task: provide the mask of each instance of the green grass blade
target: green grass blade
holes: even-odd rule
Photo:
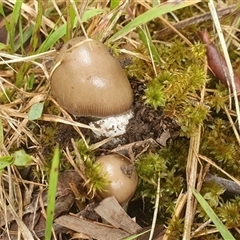
[[[67,8],[67,18],[66,31],[65,40],[68,40],[72,38],[73,29],[75,28],[74,23],[76,20],[76,14],[75,12],[72,4],[69,4]]]
[[[49,50],[52,46],[53,47],[56,42],[64,36],[67,32],[67,23],[65,23],[51,33],[49,35],[43,43],[38,50],[38,53],[44,52]],[[93,9],[86,11],[83,15],[82,22],[85,22],[93,17],[98,15],[104,13],[105,10],[101,9]],[[75,17],[73,28],[75,28],[78,20]]]
[[[33,25],[30,25],[28,28],[23,31],[20,31],[19,33],[20,37],[17,39],[16,40],[14,44],[14,50],[15,52],[19,50],[21,47],[21,52],[24,56],[24,54],[23,54],[25,50],[24,49],[24,45],[27,40],[32,36],[33,28],[34,28]]]
[[[13,162],[13,157],[11,156],[4,156],[0,157],[0,172],[6,167],[11,165]]]
[[[21,49],[22,56],[23,55],[25,54],[24,45],[24,41],[25,43],[23,36],[23,30],[22,21],[19,21],[19,41]],[[14,52],[15,52],[17,51],[16,46],[16,42],[15,40],[14,47]]]
[[[132,235],[128,237],[123,239],[124,240],[134,240],[143,235],[146,233],[150,232],[152,230],[150,229],[148,230],[147,230],[141,233]]]
[[[34,53],[38,45],[39,41],[39,35],[42,23],[43,9],[43,5],[42,1],[39,1],[38,4],[38,12],[37,16],[35,20],[34,28],[32,34],[32,36],[30,42],[31,51]]]
[[[3,6],[4,5],[0,4],[0,13],[5,19],[5,16],[6,18],[5,13],[3,9]]]
[[[200,0],[196,0],[194,1],[183,1],[177,4],[171,3],[164,3],[159,5],[155,7],[150,9],[144,13],[140,15],[134,19],[125,26],[111,37],[111,38],[108,39],[108,42],[112,42],[124,36],[128,33],[130,32],[137,27],[150,21],[164,14],[183,8],[194,4],[200,2]]]
[[[20,1],[15,1],[13,10],[11,18],[9,25],[9,29],[7,29],[9,34],[10,45],[13,52],[14,52],[14,45],[15,31],[19,18],[21,18],[21,14],[22,0],[18,0]]]
[[[46,223],[45,236],[45,240],[50,240],[51,238],[51,233],[53,222],[54,217],[55,201],[57,189],[58,176],[59,158],[60,158],[59,149],[60,148],[56,147],[54,152],[54,156],[53,156],[51,169],[50,173],[49,186],[48,190],[47,209],[47,216]]]
[[[193,193],[197,200],[204,210],[208,216],[215,225],[218,230],[224,239],[225,240],[236,240],[226,227],[221,221],[213,210],[204,198],[194,189],[192,189]]]
[[[152,2],[152,6],[155,7],[158,5],[158,0],[153,0]]]
[[[138,32],[137,30],[139,36],[141,40],[145,46],[149,51],[152,55],[154,60],[159,64],[157,65],[161,65],[161,61],[159,55],[159,54],[155,46],[152,41],[149,30],[146,24],[145,26],[144,24],[143,28],[144,29],[140,28],[139,27]]]
[[[0,117],[0,149],[3,149],[4,147],[4,132],[3,127],[2,120]]]
[[[120,0],[111,0],[110,5],[110,10],[112,10],[117,7],[119,6],[120,2]]]
[[[103,9],[89,9],[91,10],[86,10],[88,11],[84,12],[82,19],[82,21],[83,23],[87,21],[93,17],[103,13],[106,11]]]

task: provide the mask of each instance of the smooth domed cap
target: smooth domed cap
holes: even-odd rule
[[[119,63],[114,57],[110,55],[108,48],[102,43],[94,40],[81,37],[77,37],[67,42],[60,51],[55,61],[51,74],[51,84],[53,92],[54,93],[59,104],[69,112],[74,115],[79,116],[85,116],[106,117],[120,114],[130,109],[133,101],[133,93],[129,82],[124,72]]]
[[[102,175],[107,177],[106,178],[111,182],[106,186],[105,190],[99,192],[99,195],[103,198],[114,196],[119,203],[123,206],[125,206],[135,193],[137,186],[138,181],[138,177],[135,169],[129,159],[121,155],[115,154],[109,154],[98,158],[96,162],[102,165],[101,171]]]

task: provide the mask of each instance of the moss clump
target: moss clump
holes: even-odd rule
[[[160,150],[159,152],[155,153],[147,153],[139,157],[139,158],[136,162],[136,167],[139,177],[140,177],[138,189],[138,193],[137,194],[144,198],[146,202],[149,201],[153,204],[156,198],[157,184],[158,178],[160,178],[160,198],[161,200],[159,206],[159,215],[158,222],[165,222],[166,216],[170,217],[173,212],[175,204],[177,197],[181,190],[185,187],[183,179],[176,171],[175,167],[171,167],[171,164],[164,157],[165,152]]]
[[[232,199],[223,204],[222,203],[218,210],[218,215],[226,225],[228,227],[234,228],[235,227],[239,227],[240,223],[240,211],[239,213],[240,205],[240,197],[236,197],[235,199]]]
[[[215,117],[215,121],[207,122],[204,127],[204,134],[202,135],[200,153],[206,156],[212,160],[220,167],[234,176],[238,178],[240,173],[239,160],[240,151],[238,142],[236,140],[235,136],[229,123],[229,122],[219,117]],[[213,173],[218,173],[214,167],[212,170]]]
[[[96,152],[92,151],[91,147],[87,147],[85,142],[82,139],[78,141],[77,140],[76,145],[82,161],[81,163],[78,163],[80,169],[82,169],[81,164],[83,164],[84,168],[84,173],[86,177],[87,181],[85,183],[86,185],[87,183],[90,188],[88,194],[92,193],[91,197],[93,197],[94,196],[96,191],[102,191],[108,183],[108,181],[106,177],[101,174],[101,165],[95,162],[95,153]],[[87,140],[87,144],[89,144],[89,140]]]
[[[166,116],[170,116],[175,118],[180,126],[182,131],[182,135],[187,136],[192,136],[196,131],[198,127],[207,117],[209,113],[209,106],[200,103],[200,93],[207,81],[206,75],[204,71],[204,57],[205,51],[202,45],[196,42],[190,49],[182,42],[176,41],[169,46],[160,46],[158,49],[160,58],[163,59],[163,63],[160,67],[161,71],[157,76],[147,83],[147,87],[145,91],[145,103],[151,105],[155,110],[159,107],[163,108]]]
[[[183,231],[184,223],[183,219],[181,218],[176,217],[174,220],[170,219],[170,221],[168,225],[168,229],[166,233],[166,236],[167,234],[169,240],[177,240],[181,239]]]

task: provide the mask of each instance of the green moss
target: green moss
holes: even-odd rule
[[[240,172],[239,161],[240,150],[234,134],[230,125],[229,122],[219,117],[219,118],[215,117],[215,120],[205,124],[204,128],[204,132],[201,139],[200,153],[210,158],[220,167],[231,174],[232,176],[239,177]],[[214,167],[212,171],[217,173]]]
[[[149,201],[153,204],[155,201],[157,193],[157,185],[158,177],[160,177],[160,195],[159,212],[158,221],[163,222],[166,216],[170,217],[174,210],[175,204],[177,197],[181,190],[185,187],[183,179],[171,165],[165,157],[166,151],[162,150],[156,153],[147,153],[140,156],[136,163],[136,167],[139,177],[140,177],[137,195],[144,197],[145,201]]]
[[[93,191],[93,196],[96,191],[103,191],[108,183],[107,176],[103,176],[103,175],[101,172],[101,164],[95,162],[91,159],[89,158],[85,160],[86,174],[88,178],[88,182],[91,187],[92,193]]]
[[[173,44],[164,46],[162,45],[158,47],[160,58],[164,60],[161,68],[161,72],[155,77],[147,83],[147,87],[145,91],[145,103],[150,105],[155,109],[162,107],[164,111],[165,115],[175,118],[182,130],[182,135],[187,136],[192,136],[196,131],[199,125],[202,124],[209,114],[209,106],[200,103],[200,93],[207,81],[207,80],[204,70],[204,57],[205,51],[202,45],[198,43],[196,43],[190,48],[180,41],[175,41]]]
[[[217,184],[212,181],[208,181],[210,182],[205,182],[202,189],[201,190],[201,194],[204,198],[204,199],[208,201],[208,203],[211,207],[215,207],[219,206],[220,202],[222,202],[222,200],[221,196],[225,191],[225,189],[224,189]]]
[[[208,235],[205,234],[202,236],[195,238],[192,239],[203,240],[223,240],[222,236],[220,234],[216,233],[212,234],[206,234]]]
[[[228,91],[226,87],[223,84],[219,83],[221,84],[216,84],[216,90],[212,93],[214,94],[208,94],[210,95],[206,96],[205,103],[211,107],[216,113],[218,113],[222,110],[223,110],[225,105],[227,104],[229,100]]]
[[[90,158],[90,159],[94,159],[95,154],[94,151],[91,150],[91,147],[88,147],[85,142],[81,139],[76,141],[76,145],[81,158],[82,158],[83,162],[84,161]],[[88,145],[90,144],[90,140],[88,139],[86,139],[86,141]]]
[[[12,96],[14,95],[14,91],[11,89],[5,89],[4,88],[5,92],[0,93],[0,104],[5,104],[9,103],[9,99],[12,100]]]
[[[104,189],[108,182],[105,175],[104,177],[101,173],[101,165],[95,162],[95,152],[91,150],[91,146],[87,147],[85,143],[81,138],[80,140],[76,142],[77,147],[85,168],[85,174],[87,179],[87,183],[90,187],[91,191],[94,197],[94,193],[99,190],[100,191]],[[89,144],[89,140],[87,140],[88,145]]]
[[[147,61],[145,61],[137,57],[133,57],[132,60],[132,64],[126,67],[128,77],[134,79],[136,79],[140,81],[148,81],[152,79],[154,75],[154,73],[153,68],[151,63]],[[135,51],[137,51],[135,52],[141,54],[144,56],[148,54],[148,53],[144,45],[140,45]]]
[[[238,227],[240,223],[240,210],[239,212],[240,206],[240,197],[236,197],[235,199],[232,199],[221,205],[221,206],[218,210],[218,215],[222,221],[226,224],[227,227]]]
[[[166,234],[167,234],[169,240],[177,240],[181,239],[183,231],[183,223],[184,223],[183,219],[177,218],[173,219],[175,220],[170,220],[169,224],[168,225],[168,230]]]

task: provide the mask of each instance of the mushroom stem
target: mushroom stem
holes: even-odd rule
[[[105,136],[106,137],[114,137],[122,135],[126,132],[126,128],[128,124],[130,119],[134,116],[133,112],[130,110],[120,115],[104,118],[101,119],[97,121],[93,121],[89,123],[90,128],[91,127],[98,128],[99,130],[100,131],[92,130],[97,137]]]

